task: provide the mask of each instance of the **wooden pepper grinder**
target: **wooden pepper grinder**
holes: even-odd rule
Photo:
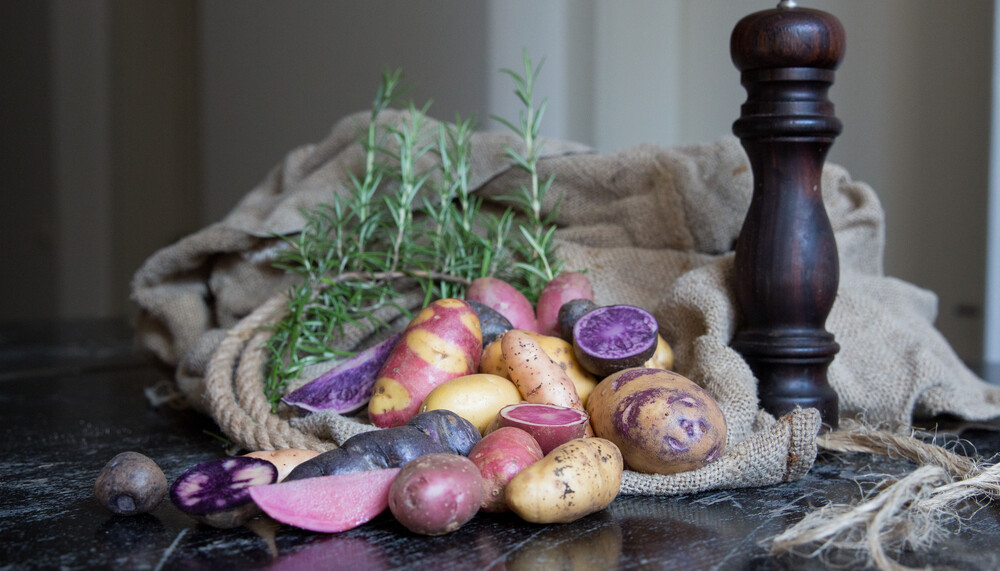
[[[797,406],[818,408],[826,427],[838,427],[838,396],[827,382],[827,369],[840,347],[824,326],[838,291],[839,263],[834,234],[821,196],[821,176],[826,154],[842,127],[826,94],[845,50],[844,28],[834,16],[821,11],[797,7],[793,1],[784,0],[776,8],[751,14],[739,22],[731,35],[731,56],[749,95],[733,128],[749,158],[754,180],[752,199],[735,250],[736,296],[744,319],[731,345],[744,356],[759,381],[758,393],[762,408],[779,417]]]

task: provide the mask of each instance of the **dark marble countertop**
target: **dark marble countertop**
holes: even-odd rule
[[[806,513],[829,502],[849,502],[887,476],[912,470],[912,463],[862,454],[820,455],[810,473],[800,481],[758,489],[719,491],[679,497],[619,497],[608,509],[569,524],[540,526],[521,522],[516,516],[480,514],[456,532],[438,538],[413,535],[386,514],[359,528],[339,534],[308,533],[261,518],[244,528],[223,531],[197,524],[165,501],[150,514],[131,517],[111,515],[93,499],[94,480],[105,463],[118,452],[132,449],[154,458],[171,481],[190,465],[225,454],[212,420],[190,411],[151,406],[143,390],[168,378],[168,373],[144,361],[132,350],[128,328],[113,322],[0,327],[0,569],[199,569],[435,569],[766,569],[857,568],[861,565],[850,552],[833,552],[829,561],[803,555],[768,556],[769,539],[797,522]],[[913,566],[933,565],[959,569],[1000,569],[1000,512],[994,504],[975,511],[956,529],[928,550],[901,554],[900,562]],[[961,435],[987,456],[1000,451],[1000,424],[967,425]]]

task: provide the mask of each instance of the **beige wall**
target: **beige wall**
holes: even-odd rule
[[[53,245],[52,292],[36,287],[35,297],[56,297],[54,315],[126,314],[127,277],[151,251],[220,217],[293,147],[321,139],[335,119],[367,106],[382,68],[401,65],[416,88],[416,100],[434,99],[433,114],[448,119],[458,112],[484,119],[493,112],[509,117],[516,109],[509,82],[496,68],[520,66],[521,47],[546,60],[539,91],[550,99],[545,135],[580,140],[607,152],[644,142],[668,145],[709,141],[729,132],[745,96],[728,55],[728,36],[738,18],[774,2],[679,0],[514,0],[409,2],[385,0],[371,2],[190,0],[178,3],[49,0],[56,25],[41,19],[54,32],[52,126],[58,178],[48,184],[56,203],[49,212],[60,220],[46,235]],[[830,95],[846,128],[829,157],[877,189],[887,212],[886,272],[937,292],[941,298],[939,327],[964,357],[978,358],[982,348],[993,5],[988,1],[886,0],[815,0],[807,4],[834,12],[847,28],[848,53]]]

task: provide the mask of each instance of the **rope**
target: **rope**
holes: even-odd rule
[[[205,379],[206,393],[210,413],[227,437],[247,450],[295,448],[324,451],[337,446],[299,430],[288,421],[271,412],[270,403],[264,398],[263,369],[266,358],[265,342],[269,335],[262,327],[273,323],[285,315],[287,300],[284,293],[271,298],[231,329],[214,354],[207,368]]]

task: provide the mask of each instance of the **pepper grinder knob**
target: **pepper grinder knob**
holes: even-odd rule
[[[838,394],[828,385],[827,370],[840,347],[824,326],[835,299],[839,280],[839,260],[833,231],[822,199],[821,176],[827,152],[842,128],[826,95],[845,51],[844,30],[838,19],[826,12],[797,7],[793,1],[783,1],[778,7],[748,15],[737,24],[731,36],[731,55],[748,95],[733,128],[747,154],[754,178],[751,202],[735,249],[736,297],[743,318],[731,345],[744,356],[758,380],[758,395],[762,407],[777,416],[799,407],[814,407],[820,410],[824,425],[834,428],[838,425]]]

